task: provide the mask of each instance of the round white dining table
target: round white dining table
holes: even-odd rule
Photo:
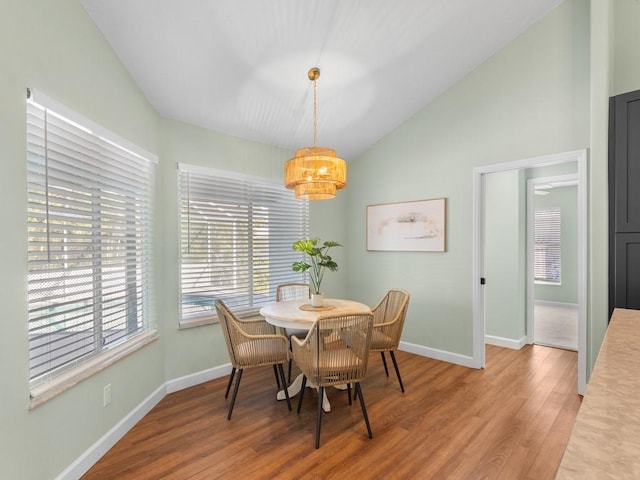
[[[265,318],[268,323],[281,328],[294,329],[309,330],[314,321],[322,316],[367,313],[371,313],[371,308],[367,305],[355,301],[340,299],[326,298],[323,307],[312,307],[309,299],[274,302],[263,306],[260,310],[260,314]]]
[[[371,313],[371,308],[365,304],[351,300],[326,298],[322,307],[312,307],[309,299],[276,302],[265,305],[260,309],[260,313],[268,323],[284,329],[309,330],[315,321],[322,316],[367,313]],[[302,374],[299,374],[287,389],[290,397],[298,394],[302,384]],[[323,411],[330,412],[330,404],[325,393],[323,400]],[[280,391],[277,396],[278,401],[285,398],[284,391]],[[316,388],[311,382],[307,382],[307,387]]]

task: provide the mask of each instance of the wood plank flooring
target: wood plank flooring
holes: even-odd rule
[[[86,480],[133,479],[343,479],[474,479],[541,480],[554,478],[582,398],[576,393],[577,354],[571,351],[529,345],[518,351],[487,345],[486,368],[482,370],[471,369],[403,352],[396,352],[407,393],[402,394],[391,366],[390,377],[386,378],[379,354],[372,355],[363,389],[374,437],[368,440],[359,404],[348,405],[346,391],[327,389],[332,408],[323,418],[320,450],[314,448],[315,417],[317,396],[310,389],[305,393],[301,415],[296,415],[297,397],[292,400],[293,411],[289,412],[285,401],[275,401],[276,383],[271,367],[245,370],[231,422],[226,419],[228,403],[224,396],[227,378],[222,378],[168,395],[95,465],[82,478]]]

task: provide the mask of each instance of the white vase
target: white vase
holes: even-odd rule
[[[311,303],[312,307],[322,307],[324,304],[324,295],[321,293],[312,293],[311,296]]]

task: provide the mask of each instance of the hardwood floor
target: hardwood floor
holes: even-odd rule
[[[285,401],[275,401],[276,385],[272,367],[246,370],[231,421],[226,420],[228,401],[223,398],[227,378],[222,378],[168,395],[95,465],[82,479],[299,479],[347,478],[352,479],[476,479],[535,480],[552,479],[558,467],[581,401],[576,391],[577,353],[564,350],[528,345],[519,351],[487,345],[485,370],[471,369],[402,352],[396,352],[407,393],[402,394],[392,369],[386,378],[379,355],[372,355],[363,390],[373,431],[373,440],[368,439],[359,404],[348,406],[346,392],[327,388],[332,408],[323,418],[320,450],[314,448],[316,397],[309,389],[305,394],[301,414],[296,415],[297,397],[292,400],[293,411],[289,412]]]

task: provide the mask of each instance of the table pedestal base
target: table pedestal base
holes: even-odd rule
[[[289,397],[295,396],[300,392],[302,385],[303,374],[299,374],[287,388]],[[330,403],[326,395],[326,390],[323,394],[323,402],[322,407],[324,412],[330,412],[331,408]],[[284,390],[277,392],[277,400],[283,400],[286,398],[285,395]],[[306,387],[309,388],[313,388],[317,390],[318,386],[307,380]]]

